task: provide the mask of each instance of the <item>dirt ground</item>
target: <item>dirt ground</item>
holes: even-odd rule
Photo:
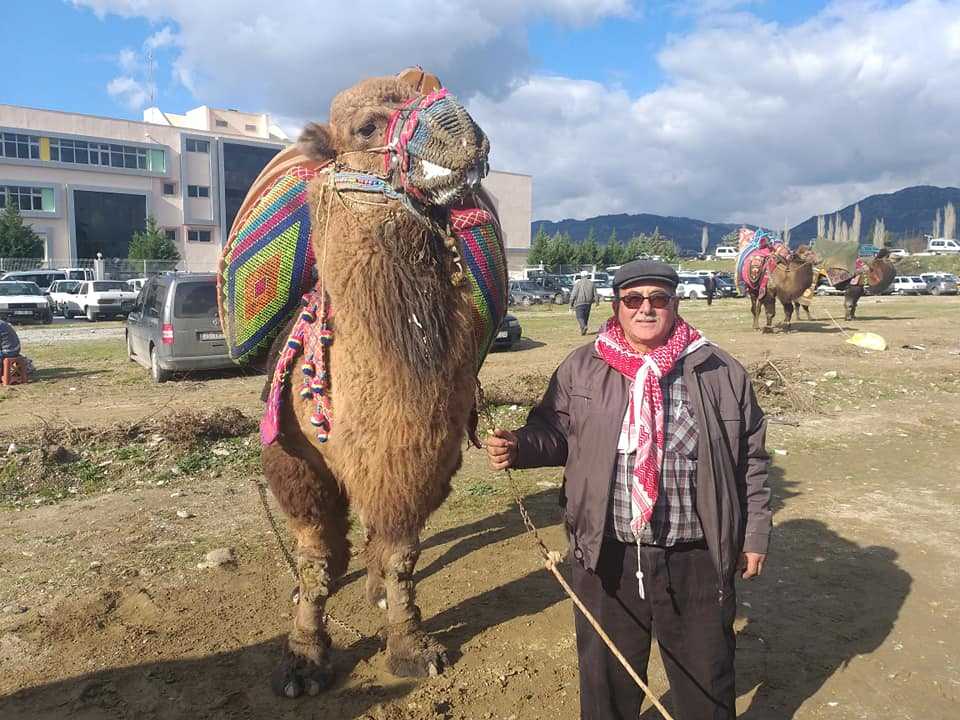
[[[339,683],[320,697],[278,701],[267,684],[290,618],[291,580],[259,503],[257,441],[249,429],[185,441],[182,430],[196,408],[233,407],[255,420],[263,378],[234,372],[199,375],[155,387],[125,356],[121,339],[111,336],[31,346],[29,330],[23,333],[24,349],[40,369],[37,383],[0,390],[0,719],[368,718],[378,720],[576,718],[578,694],[571,604],[539,561],[511,499],[507,480],[486,470],[481,453],[469,450],[449,501],[428,523],[418,574],[418,595],[428,629],[449,648],[455,664],[440,677],[414,681],[388,675],[376,635],[382,617],[362,601],[362,575],[355,561],[330,605],[331,614],[361,630],[362,639],[333,626]],[[738,709],[744,719],[960,718],[960,534],[958,474],[960,462],[960,298],[865,298],[857,322],[835,324],[843,310],[838,298],[816,299],[813,320],[796,323],[794,333],[753,333],[745,300],[683,304],[682,314],[756,372],[762,401],[772,419],[767,443],[773,457],[774,537],[764,576],[738,586]],[[493,353],[481,375],[501,425],[517,424],[560,358],[584,341],[562,307],[518,312],[526,336],[515,351]],[[562,471],[548,469],[515,474],[531,514],[552,548],[564,547],[555,500]],[[867,352],[845,343],[844,330],[883,334],[891,347],[885,352]],[[209,550],[232,547],[237,561],[221,567],[199,568]],[[656,653],[650,667],[651,688],[671,704],[666,679]]]

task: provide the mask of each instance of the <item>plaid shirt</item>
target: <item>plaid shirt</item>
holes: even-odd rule
[[[680,543],[703,539],[703,532],[695,507],[695,490],[697,462],[698,429],[696,419],[692,413],[682,373],[682,363],[678,363],[670,374],[661,380],[663,394],[665,446],[659,484],[659,491],[651,519],[638,539],[630,527],[631,519],[630,487],[633,481],[635,453],[618,454],[608,506],[605,534],[625,543],[637,542],[668,547]]]

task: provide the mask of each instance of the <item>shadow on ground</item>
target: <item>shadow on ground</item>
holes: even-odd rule
[[[819,691],[826,681],[856,657],[874,652],[888,636],[911,587],[911,576],[896,564],[897,553],[888,547],[863,546],[843,537],[819,520],[802,518],[775,524],[770,557],[761,579],[748,582],[738,581],[738,609],[749,618],[737,636],[737,696],[755,691],[749,708],[738,716],[743,720],[783,720],[794,717],[799,708]],[[788,479],[780,467],[771,467],[772,505],[775,512],[783,508],[785,501],[800,494],[798,482]],[[642,720],[655,720],[661,716],[651,708],[641,715]],[[668,691],[664,702],[670,707]]]

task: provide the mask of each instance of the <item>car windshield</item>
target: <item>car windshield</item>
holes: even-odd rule
[[[178,318],[193,318],[210,317],[217,314],[217,307],[216,286],[215,282],[186,282],[177,284],[174,305],[174,315]]]
[[[532,281],[519,281],[516,283],[517,289],[530,292],[540,291],[542,288],[536,283]]]
[[[123,281],[96,281],[92,283],[92,290],[96,292],[113,291],[129,291],[129,286]]]
[[[921,283],[923,283],[924,282],[922,278],[917,276],[912,276],[914,277],[908,278],[914,282]]]
[[[83,280],[87,279],[87,273],[82,270],[71,270],[66,272],[68,279],[75,280]]]
[[[0,282],[0,296],[35,295],[42,296],[43,293],[37,284],[32,282]]]
[[[61,281],[56,286],[56,291],[69,294],[76,294],[78,291],[81,284],[81,281]]]

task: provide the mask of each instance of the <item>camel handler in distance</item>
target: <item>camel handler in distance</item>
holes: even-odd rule
[[[594,284],[587,271],[581,271],[579,279],[574,284],[571,290],[570,301],[570,307],[575,313],[580,329],[581,336],[586,335],[592,305],[599,305],[599,297]]]
[[[530,413],[525,426],[514,431],[496,428],[485,444],[493,469],[565,466],[561,498],[572,556],[572,587],[645,682],[652,632],[656,633],[669,680],[677,720],[716,720],[735,717],[734,653],[735,573],[746,579],[762,574],[771,524],[764,418],[743,365],[708,341],[678,315],[677,274],[668,264],[635,260],[619,268],[614,279],[613,315],[603,326],[595,342],[575,350],[558,366],[541,401]],[[643,694],[579,611],[575,611],[582,720],[636,719]]]

